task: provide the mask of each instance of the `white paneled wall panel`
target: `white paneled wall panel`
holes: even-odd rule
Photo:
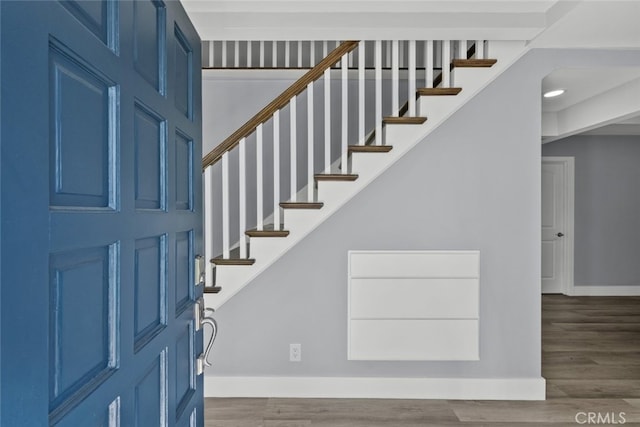
[[[365,277],[448,277],[475,278],[479,276],[479,251],[367,251],[352,251],[350,258],[350,273],[352,278]]]
[[[350,293],[350,318],[355,319],[402,319],[457,318],[478,319],[478,279],[438,278],[377,279],[352,279]]]
[[[419,361],[440,360],[444,361],[465,360],[478,360],[478,320],[353,320],[350,325],[351,335],[349,350],[349,360],[407,361],[412,360]]]

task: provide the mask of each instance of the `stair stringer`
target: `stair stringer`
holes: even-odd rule
[[[285,238],[250,238],[250,257],[256,259],[252,266],[216,266],[216,286],[221,286],[223,290],[217,294],[205,294],[206,307],[217,309],[255,279],[259,275],[356,195],[407,153],[524,55],[529,49],[524,42],[506,41],[492,41],[489,56],[498,60],[492,68],[457,68],[452,71],[452,86],[462,87],[462,91],[455,96],[420,97],[417,106],[418,115],[426,115],[428,120],[420,125],[386,124],[383,129],[383,138],[385,145],[393,145],[393,150],[385,154],[351,153],[351,172],[360,175],[356,181],[348,182],[331,182],[323,181],[317,183],[317,200],[324,203],[323,208],[318,210],[306,210],[286,209],[283,216],[285,227],[291,233]]]

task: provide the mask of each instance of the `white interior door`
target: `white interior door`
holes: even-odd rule
[[[542,164],[542,268],[542,293],[565,293],[567,289],[567,271],[569,267],[567,257],[567,249],[565,245],[569,244],[567,237],[567,210],[568,206],[567,175],[568,162],[543,159]]]

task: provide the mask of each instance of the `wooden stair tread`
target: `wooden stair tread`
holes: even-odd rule
[[[458,87],[456,88],[418,88],[417,92],[419,96],[453,96],[459,94],[463,89]]]
[[[318,181],[354,181],[358,178],[358,174],[317,174],[313,177]]]
[[[490,67],[494,65],[497,61],[496,59],[454,59],[452,62],[452,66],[455,67],[465,68],[466,67]]]
[[[384,124],[423,124],[428,119],[425,117],[386,117],[382,120]]]
[[[249,266],[255,264],[255,259],[247,258],[227,258],[217,257],[210,260],[210,262],[218,266]]]
[[[205,286],[203,292],[206,293],[216,294],[220,292],[223,289],[219,286],[217,286],[209,287]]]
[[[244,233],[250,237],[286,237],[290,234],[289,230],[279,229],[281,230],[267,229],[266,230],[266,226],[263,230],[251,229],[253,230],[248,230]]]
[[[320,209],[324,206],[322,202],[281,202],[279,207],[286,209]]]
[[[350,145],[347,150],[351,153],[386,153],[392,150],[393,146],[389,145]]]

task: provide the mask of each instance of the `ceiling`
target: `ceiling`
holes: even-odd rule
[[[543,79],[541,95],[550,90],[557,89],[566,89],[564,94],[554,98],[542,98],[542,138],[545,143],[578,134],[601,135],[640,135],[640,68],[628,67],[618,68],[570,69],[557,69]]]

